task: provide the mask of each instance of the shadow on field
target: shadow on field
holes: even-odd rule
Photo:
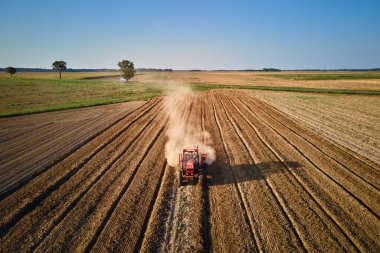
[[[208,173],[211,177],[211,180],[208,180],[210,186],[215,185],[233,184],[235,180],[239,183],[244,182],[256,180],[263,180],[267,177],[273,174],[284,173],[290,173],[287,168],[292,170],[297,169],[303,167],[300,163],[293,161],[287,161],[283,162],[277,161],[268,162],[256,164],[245,164],[235,165],[231,166],[225,164],[216,163],[208,167]]]

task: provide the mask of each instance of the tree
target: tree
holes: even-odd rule
[[[53,70],[59,71],[59,79],[61,79],[61,73],[62,71],[67,69],[66,65],[67,65],[65,61],[55,61],[52,65]]]
[[[134,63],[130,61],[126,60],[124,60],[120,62],[119,61],[118,65],[120,69],[121,75],[122,77],[128,81],[129,79],[133,78],[133,77],[136,72],[134,67]]]
[[[9,73],[11,76],[12,78],[14,73],[15,74],[17,71],[17,69],[13,67],[9,67],[5,68],[6,73]]]

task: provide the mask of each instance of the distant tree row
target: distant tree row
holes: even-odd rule
[[[281,72],[281,70],[280,69],[272,68],[263,68],[263,71],[268,72]]]
[[[149,68],[138,68],[137,71],[142,72],[171,72],[174,70],[172,69],[165,69]]]
[[[65,61],[55,61],[52,65],[53,70],[55,70],[59,72],[59,79],[61,79],[61,72],[67,69],[66,65],[67,65]],[[5,72],[11,75],[12,78],[14,73],[15,74],[17,71],[17,69],[13,67],[6,67],[5,70]]]
[[[123,60],[118,63],[119,69],[120,73],[121,71],[121,76],[127,81],[132,78],[133,78],[136,72],[135,68],[134,67],[134,63],[128,60]],[[59,79],[63,78],[62,77],[62,72],[66,70],[67,70],[67,63],[64,61],[54,61],[52,65],[52,69],[59,72]],[[12,78],[17,71],[17,69],[13,67],[8,67],[4,68],[5,72],[11,75]],[[173,70],[166,69],[164,70],[161,71],[171,71]]]
[[[281,72],[281,69],[273,68],[264,68],[260,70],[248,69],[247,69],[243,71],[254,72]]]

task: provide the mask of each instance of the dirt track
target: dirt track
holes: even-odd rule
[[[216,148],[217,161],[207,169],[212,178],[203,188],[200,184],[177,187],[174,169],[167,164],[163,150],[167,140],[166,131],[169,119],[165,109],[165,100],[161,98],[153,99],[142,105],[133,105],[130,109],[108,121],[107,127],[100,127],[90,131],[94,136],[66,154],[57,162],[33,166],[33,160],[25,160],[27,167],[19,167],[16,174],[29,173],[26,183],[17,183],[16,175],[12,177],[15,190],[5,191],[0,200],[0,245],[2,252],[26,251],[123,251],[127,252],[176,251],[250,252],[259,251],[351,251],[380,252],[380,166],[345,148],[323,138],[299,122],[295,122],[283,113],[259,100],[237,91],[211,91],[177,98],[176,105],[182,113],[181,121],[192,124],[201,131],[206,129],[212,136],[204,141]],[[30,135],[45,146],[43,135],[51,134],[52,143],[45,144],[56,147],[61,140],[53,133],[46,133],[35,130]],[[14,142],[13,153],[24,148],[23,139],[9,135],[9,145]],[[1,173],[1,190],[10,187],[5,182],[11,178],[7,173]],[[30,167],[36,168],[39,173],[27,172]],[[87,128],[84,122],[77,134]],[[0,157],[6,157],[3,150]]]

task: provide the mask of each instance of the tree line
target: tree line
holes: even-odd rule
[[[121,77],[125,79],[127,81],[132,78],[133,78],[136,72],[133,62],[128,60],[123,60],[119,62],[118,61],[119,70],[121,73]],[[67,64],[65,61],[59,60],[61,61],[54,61],[52,64],[52,69],[53,71],[57,71],[59,74],[59,79],[63,78],[62,77],[62,72],[66,70],[67,70]],[[7,73],[10,74],[12,79],[13,75],[17,72],[17,69],[14,67],[9,66],[11,67],[7,67],[3,70]]]

